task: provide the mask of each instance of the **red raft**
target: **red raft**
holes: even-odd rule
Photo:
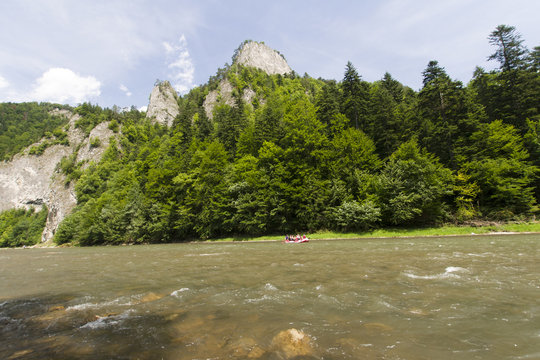
[[[284,243],[304,243],[309,242],[309,240],[308,238],[304,236],[305,237],[294,239],[289,239],[287,237],[284,241]]]

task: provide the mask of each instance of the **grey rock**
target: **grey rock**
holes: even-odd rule
[[[176,116],[181,112],[178,103],[178,96],[171,84],[166,80],[155,85],[151,93],[146,118],[154,118],[156,122],[169,126],[171,126]]]

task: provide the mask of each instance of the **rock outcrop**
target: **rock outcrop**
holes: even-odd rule
[[[213,110],[217,104],[225,104],[230,106],[234,106],[233,92],[233,88],[229,81],[225,79],[220,82],[217,90],[213,90],[208,93],[203,104],[203,107],[208,118],[213,120]]]
[[[55,145],[46,149],[41,156],[27,155],[28,150],[34,145],[29,146],[22,154],[16,155],[11,162],[0,162],[0,212],[14,208],[23,208],[47,206],[49,212],[45,228],[42,237],[42,242],[49,243],[61,221],[72,211],[76,204],[76,199],[73,184],[65,185],[65,177],[57,170],[57,166],[63,157],[71,155],[78,149],[76,162],[84,161],[86,165],[93,161],[99,161],[103,152],[109,144],[109,139],[114,133],[107,128],[108,123],[102,123],[96,126],[87,138],[81,130],[75,128],[75,122],[81,117],[66,110],[57,110],[52,113],[58,116],[66,116],[69,120],[69,128],[68,132],[69,146]],[[100,138],[101,146],[93,148],[90,144],[90,139]]]
[[[292,71],[283,56],[263,43],[252,41],[248,41],[241,46],[234,58],[234,64],[238,64],[243,66],[256,68],[262,70],[270,75],[291,73]],[[220,81],[217,89],[209,92],[205,98],[203,105],[206,114],[209,119],[213,119],[213,111],[216,105],[223,104],[234,106],[233,92],[233,88],[231,84],[226,78]],[[241,94],[243,100],[246,104],[250,104],[257,95],[250,87],[246,87]],[[264,103],[264,99],[259,99],[260,103]]]
[[[171,126],[174,120],[180,111],[178,103],[178,96],[171,84],[166,80],[155,85],[151,93],[146,118],[154,118],[156,122],[169,126]]]
[[[283,75],[292,72],[292,70],[287,63],[283,56],[263,43],[252,41],[250,41],[245,43],[240,49],[235,59],[235,63],[245,66],[261,69],[270,75],[279,74]]]
[[[272,340],[272,345],[275,350],[283,354],[286,359],[291,359],[296,357],[313,355],[314,351],[311,341],[308,335],[296,329],[292,328],[279,332]]]

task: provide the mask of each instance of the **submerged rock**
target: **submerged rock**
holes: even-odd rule
[[[372,323],[367,323],[363,325],[364,327],[365,328],[371,331],[380,332],[388,332],[393,331],[393,328],[390,326],[382,323],[378,323],[374,322]]]
[[[141,298],[140,303],[145,303],[155,301],[161,299],[166,295],[162,294],[158,294],[151,292]]]
[[[244,337],[239,339],[228,345],[230,356],[234,358],[240,358],[257,359],[263,356],[267,352],[261,348],[253,338]]]
[[[314,351],[310,338],[303,332],[293,328],[279,332],[272,340],[272,345],[275,350],[282,353],[288,359],[300,356],[308,356],[313,355]]]

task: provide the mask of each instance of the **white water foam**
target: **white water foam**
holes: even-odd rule
[[[270,283],[266,283],[264,289],[265,287],[265,290],[275,291],[278,289],[275,286]]]
[[[457,273],[464,273],[470,271],[464,268],[451,266],[446,268],[444,273],[435,274],[431,275],[417,275],[409,271],[405,271],[403,274],[408,277],[414,279],[432,280],[433,279],[447,279],[452,278],[456,279],[461,277]]]
[[[133,302],[129,301],[126,302],[126,299],[122,298],[118,298],[113,300],[99,303],[86,303],[70,306],[66,308],[66,311],[79,311],[83,310],[99,308],[113,305],[118,306],[129,306],[133,305]]]
[[[188,254],[184,255],[187,257],[200,256],[217,256],[231,254],[228,252],[222,252],[218,253],[210,253],[192,254]]]
[[[188,288],[182,288],[177,290],[176,290],[171,293],[170,295],[176,297],[181,297],[182,295],[181,293],[191,290]]]
[[[118,315],[99,317],[95,320],[85,324],[80,327],[82,329],[93,329],[91,330],[117,325],[129,317],[129,315],[135,310],[130,309]]]

